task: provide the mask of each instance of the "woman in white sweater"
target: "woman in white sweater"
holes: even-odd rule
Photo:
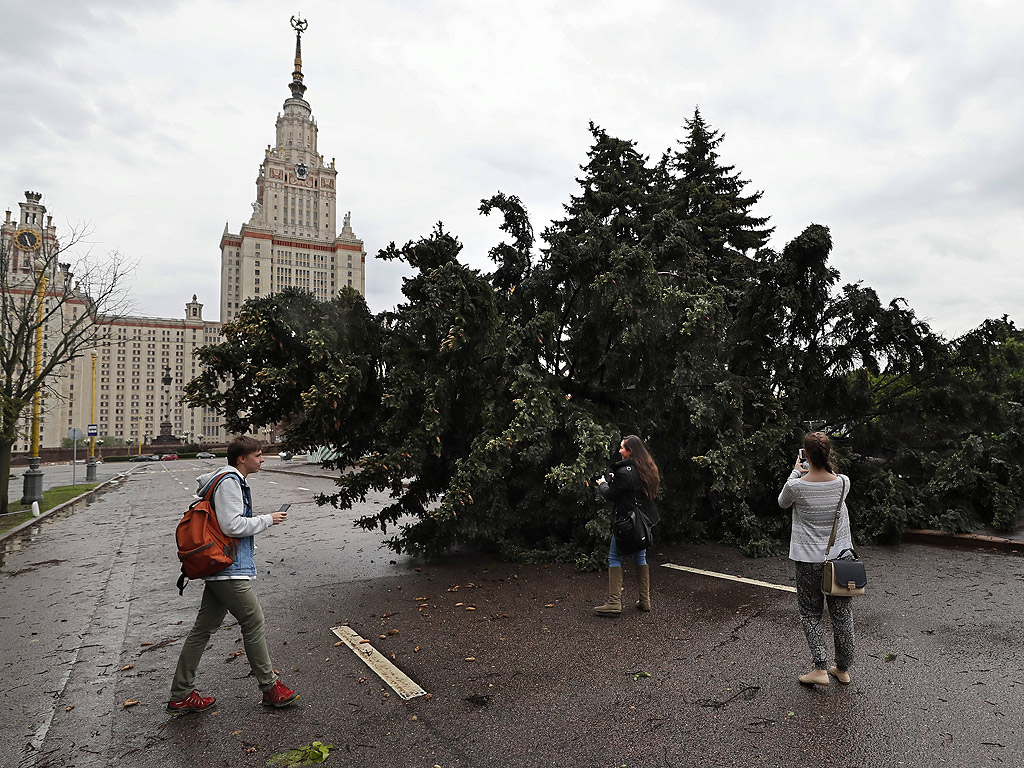
[[[837,473],[831,458],[831,441],[823,432],[811,432],[804,437],[805,462],[798,457],[790,476],[778,497],[781,508],[792,508],[792,531],[789,557],[795,564],[799,616],[811,651],[814,669],[798,678],[804,685],[829,685],[830,674],[843,684],[850,684],[849,670],[854,660],[854,633],[852,598],[826,596],[820,591],[825,558],[837,507],[840,506],[840,516],[832,555],[852,546],[849,518],[845,502],[850,486],[848,477]],[[826,601],[832,624],[835,647],[835,666],[828,667],[824,632],[821,623],[823,605]]]

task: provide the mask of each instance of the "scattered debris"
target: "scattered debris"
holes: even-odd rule
[[[326,745],[319,741],[314,741],[311,745],[302,747],[273,755],[268,760],[265,765],[286,767],[325,763],[334,747],[333,745]],[[255,751],[255,746],[246,751]]]

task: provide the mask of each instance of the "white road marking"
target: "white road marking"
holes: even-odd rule
[[[426,691],[388,660],[374,647],[348,626],[339,626],[332,628],[332,632],[337,636],[385,682],[403,699],[406,700],[425,695]]]
[[[66,688],[79,655],[80,646],[74,649],[66,670],[60,682],[53,698],[53,703],[43,721],[33,734],[28,746],[29,750],[23,757],[19,764],[19,768],[33,768],[36,764],[47,734],[52,724],[57,705]]]
[[[671,563],[663,563],[662,566],[673,569],[692,573],[707,576],[749,584],[778,590],[788,592],[795,593],[796,589],[790,586],[774,584],[767,582],[736,576],[679,565]]]

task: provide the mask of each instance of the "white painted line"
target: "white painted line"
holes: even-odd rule
[[[302,487],[297,487],[297,490],[304,491],[309,491],[310,489]]]
[[[348,626],[340,626],[332,628],[332,632],[337,636],[404,700],[408,700],[426,694],[424,690],[387,659],[374,647]]]
[[[692,573],[707,576],[749,584],[778,590],[788,592],[795,593],[796,589],[790,586],[774,584],[767,582],[700,569],[668,563],[663,563],[662,566],[673,569]]]

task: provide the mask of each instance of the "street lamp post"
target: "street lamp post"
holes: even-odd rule
[[[86,482],[96,482],[96,462],[95,453],[96,437],[90,434],[90,443],[89,456],[87,462],[87,469]],[[96,353],[92,353],[92,376],[91,399],[91,408],[90,425],[95,424],[95,388],[97,357]]]
[[[40,468],[39,446],[40,438],[40,417],[42,388],[40,380],[42,365],[43,325],[44,319],[44,303],[47,278],[45,273],[46,263],[42,258],[37,258],[34,264],[37,274],[37,321],[34,370],[36,389],[33,399],[33,412],[31,432],[31,452],[29,460],[29,468],[24,475],[22,504],[29,504],[43,501],[43,473]]]

